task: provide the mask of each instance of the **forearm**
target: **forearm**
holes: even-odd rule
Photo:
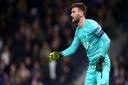
[[[107,36],[105,32],[101,37],[100,40],[100,44],[101,46],[100,47],[102,51],[101,54],[101,56],[105,57],[108,51],[110,44],[110,40],[108,36]]]
[[[63,51],[62,50],[62,55],[65,57],[72,55],[76,50],[78,48],[74,46],[70,46],[70,47],[66,49]]]

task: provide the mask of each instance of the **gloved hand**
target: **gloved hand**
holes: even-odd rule
[[[50,53],[48,57],[49,59],[49,61],[54,61],[59,59],[63,57],[63,55],[59,52],[54,52]]]
[[[96,68],[98,71],[102,71],[103,67],[104,57],[100,56],[100,57],[97,63],[96,64]]]

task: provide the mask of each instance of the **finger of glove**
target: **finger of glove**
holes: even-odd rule
[[[52,60],[55,60],[55,54],[54,54],[51,56]]]
[[[57,54],[55,52],[52,56],[52,60],[57,60]]]
[[[53,57],[54,60],[57,60],[59,56],[58,57],[58,53],[54,52]]]
[[[52,60],[52,56],[50,54],[49,59],[51,62]]]
[[[50,53],[50,55],[48,57],[51,62],[52,58],[53,53]]]
[[[52,61],[54,60],[54,53],[50,53],[49,60]]]

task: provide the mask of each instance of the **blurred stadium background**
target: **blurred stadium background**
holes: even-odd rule
[[[111,67],[110,81],[110,85],[128,85],[128,26],[128,0],[0,0],[0,85],[84,85],[84,80],[85,74],[87,69],[88,61],[86,57],[85,51],[81,45],[76,53],[72,57],[63,59],[55,62],[48,62],[48,59],[47,59],[49,52],[55,51],[59,51],[63,50],[68,47],[71,43],[74,35],[75,28],[76,26],[71,24],[70,13],[70,7],[73,2],[82,2],[86,4],[88,8],[86,16],[87,18],[91,18],[99,22],[104,30],[109,36],[111,39],[111,46],[109,52],[112,64]]]

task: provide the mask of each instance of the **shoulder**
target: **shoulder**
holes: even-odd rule
[[[100,25],[97,23],[98,22],[92,19],[87,19],[87,23],[91,26],[94,27]]]
[[[101,27],[98,23],[98,22],[92,19],[87,19],[87,24],[89,29],[93,31],[97,28],[101,28]]]

